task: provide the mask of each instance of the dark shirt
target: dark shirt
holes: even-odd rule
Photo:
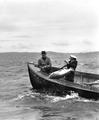
[[[76,60],[72,60],[68,62],[67,65],[68,70],[69,68],[73,68],[75,70],[77,66],[77,61]]]
[[[67,69],[72,68],[75,70],[73,71],[72,70],[69,74],[65,75],[65,79],[69,81],[74,82],[74,77],[76,66],[77,68],[77,61],[76,60],[72,60],[68,62],[67,65]]]

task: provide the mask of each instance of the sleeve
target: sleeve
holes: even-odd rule
[[[67,68],[70,68],[70,63],[67,63]]]

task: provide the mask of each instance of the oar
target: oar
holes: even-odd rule
[[[99,80],[94,81],[96,82],[84,83],[84,84],[92,86],[90,85],[98,85],[99,84]]]

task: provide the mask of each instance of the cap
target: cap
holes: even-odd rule
[[[70,55],[71,58],[77,59],[77,57],[73,55]]]
[[[46,51],[41,51],[41,54],[46,54]]]

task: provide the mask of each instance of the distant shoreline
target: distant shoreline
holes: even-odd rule
[[[85,52],[65,52],[67,53],[63,52],[59,52],[51,51],[47,51],[47,53],[52,53],[56,54],[54,53],[58,54],[56,53],[61,54],[80,54],[93,53],[99,53],[99,51],[95,51]],[[15,53],[36,53],[37,54],[41,52],[24,52],[20,51],[16,52],[11,51],[13,52],[0,52],[0,54]]]

